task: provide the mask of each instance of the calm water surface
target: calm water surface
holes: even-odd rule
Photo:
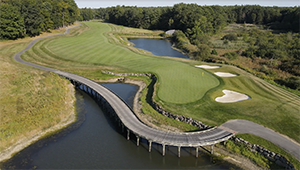
[[[148,39],[141,38],[137,39],[127,39],[131,42],[134,43],[136,48],[139,48],[144,50],[149,51],[153,54],[159,56],[166,56],[182,58],[187,58],[189,57],[172,48],[171,49],[172,45],[169,41],[160,39]]]
[[[126,140],[125,134],[109,116],[103,112],[95,102],[86,94],[82,92],[78,92],[81,97],[77,97],[81,103],[82,107],[79,111],[79,115],[85,115],[85,119],[78,128],[67,129],[59,134],[48,138],[35,144],[16,155],[6,166],[6,168],[25,169],[37,168],[38,169],[229,169],[229,165],[220,162],[216,164],[211,163],[211,158],[201,151],[199,158],[195,158],[194,154],[194,149],[183,148],[181,152],[181,158],[177,158],[177,148],[173,147],[167,148],[165,158],[161,154],[162,146],[153,144],[151,153],[148,152],[148,145],[146,140],[142,140],[139,147],[136,147],[135,138],[132,134],[130,142]],[[128,104],[132,106],[132,99],[138,88],[137,86],[125,84],[105,84],[103,85],[120,95]]]

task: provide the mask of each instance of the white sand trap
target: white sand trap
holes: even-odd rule
[[[233,103],[241,101],[250,99],[250,97],[244,94],[243,94],[236,92],[228,90],[224,90],[222,91],[225,95],[221,97],[217,97],[215,100],[216,102],[223,103]]]
[[[221,67],[219,66],[215,66],[201,65],[196,65],[195,67],[207,69],[216,69]]]
[[[229,73],[221,72],[215,72],[214,74],[220,77],[235,77],[238,75]]]

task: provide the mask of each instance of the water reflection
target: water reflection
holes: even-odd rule
[[[169,41],[160,39],[148,39],[140,38],[138,39],[129,39],[130,42],[134,43],[136,48],[139,48],[144,50],[149,51],[153,54],[159,56],[166,56],[182,58],[187,58],[189,57],[172,48],[172,44]]]

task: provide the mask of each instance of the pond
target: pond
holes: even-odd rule
[[[165,56],[182,58],[186,58],[188,59],[189,57],[176,50],[172,48],[172,46],[171,42],[166,40],[160,39],[151,39],[139,38],[137,39],[127,39],[131,42],[134,43],[136,48],[139,48],[150,52],[155,55],[160,56]]]
[[[173,147],[168,147],[164,158],[161,153],[162,147],[153,143],[151,153],[148,152],[148,145],[146,140],[141,140],[140,147],[136,147],[135,138],[132,134],[130,141],[126,141],[126,133],[122,133],[122,129],[118,126],[116,122],[103,112],[91,97],[81,91],[77,91],[77,104],[82,107],[77,109],[81,121],[80,122],[65,129],[59,133],[49,137],[34,144],[19,153],[4,165],[4,169],[59,169],[229,169],[231,166],[223,162],[212,163],[210,157],[203,151],[201,151],[198,158],[195,158],[194,149],[187,148],[183,148],[181,152],[181,158],[177,158],[177,148]],[[116,93],[132,107],[132,101],[134,96],[138,89],[135,85],[112,83],[113,84],[102,84]]]

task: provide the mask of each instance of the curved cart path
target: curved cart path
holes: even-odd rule
[[[220,128],[234,132],[239,133],[247,133],[255,135],[265,139],[269,141],[282,148],[292,155],[296,157],[299,161],[300,159],[300,144],[299,144],[276,132],[270,129],[263,126],[250,121],[237,119],[238,120],[231,120],[227,122],[220,126]]]

